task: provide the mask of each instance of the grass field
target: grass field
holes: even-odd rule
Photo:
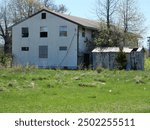
[[[103,70],[99,74],[97,71],[87,70],[82,71],[80,70],[75,71],[71,70],[45,70],[30,68],[23,68],[19,67],[11,69],[0,69],[0,112],[35,112],[69,112],[105,112],[120,113],[124,112],[129,113],[149,113],[150,111],[150,61],[146,60],[146,71],[121,71],[115,70],[111,71],[107,70]]]

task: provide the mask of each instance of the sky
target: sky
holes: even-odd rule
[[[66,6],[68,9],[68,13],[71,15],[82,17],[84,17],[90,19],[97,19],[96,14],[95,16],[94,12],[95,14],[94,9],[96,2],[96,0],[55,0],[56,4],[62,4],[66,5]],[[145,33],[143,43],[144,41],[144,45],[146,48],[147,44],[147,37],[150,36],[150,0],[136,0],[137,3],[136,3],[140,12],[142,12],[145,18],[145,25],[147,29],[147,33]]]

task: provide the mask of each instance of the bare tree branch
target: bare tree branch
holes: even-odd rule
[[[102,0],[104,1],[100,0],[97,0],[97,3],[96,12],[99,19],[104,19],[102,20],[106,21],[107,27],[109,30],[111,22],[113,21],[112,18],[115,13],[117,10],[117,5],[119,0]]]
[[[119,9],[118,10],[119,20],[120,24],[123,29],[124,33],[124,46],[127,43],[128,39],[129,38],[125,36],[128,36],[127,33],[133,33],[138,35],[136,36],[141,35],[141,31],[142,32],[142,34],[145,29],[144,24],[144,17],[138,10],[136,5],[136,1],[134,0],[121,0],[120,3]]]

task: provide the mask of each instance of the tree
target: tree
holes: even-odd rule
[[[9,28],[8,30],[9,24],[8,18],[9,19],[7,15],[7,10],[6,6],[4,7],[0,7],[0,36],[4,41],[4,52],[7,53],[11,53],[11,34],[9,32]]]
[[[123,29],[124,37],[124,41],[123,39],[124,45],[124,46],[127,45],[128,41],[135,40],[137,40],[137,36],[138,37],[144,32],[145,28],[143,22],[144,24],[144,19],[143,14],[138,11],[139,10],[136,5],[137,1],[133,0],[121,0],[120,3],[120,5],[118,9],[119,21],[119,23]]]
[[[43,8],[47,8],[46,9],[58,12],[65,13],[67,11],[67,7],[66,9],[65,5],[61,4],[62,5],[57,5],[53,2],[55,1],[49,0],[10,0],[9,5],[9,12],[11,12],[11,15],[14,23],[20,21],[20,20],[28,17],[37,12]]]
[[[127,59],[126,54],[127,53],[123,52],[123,48],[121,47],[119,47],[119,51],[120,50],[118,54],[117,55],[116,59],[117,65],[117,67],[119,70],[126,69],[127,65]]]
[[[105,47],[112,47],[116,46],[116,47],[120,46],[120,44],[122,41],[122,34],[120,30],[121,29],[116,26],[110,26],[112,27],[108,30],[105,24],[103,24],[102,26],[101,24],[99,31],[98,30],[98,34],[94,39],[94,43],[96,46]]]
[[[37,0],[9,0],[9,4],[8,5],[10,14],[9,14],[11,17],[13,23],[15,23],[21,20],[22,19],[26,18],[30,16],[40,10],[40,2]]]
[[[107,28],[108,29],[109,29],[113,21],[113,19],[112,19],[115,14],[117,8],[118,0],[102,0],[104,1],[100,0],[97,0],[97,2],[96,13],[98,17],[100,20],[101,21],[102,21],[106,22]]]
[[[138,45],[139,38],[141,38],[146,28],[145,29],[144,22],[144,15],[138,11],[136,4],[137,1],[133,0],[97,0],[97,8],[96,13],[98,17],[100,20],[101,25],[99,30],[100,34],[97,41],[98,44],[108,46],[118,46],[119,44],[118,42],[120,42],[120,44],[124,44],[124,46],[137,47]]]
[[[102,44],[106,46],[112,46],[112,43],[114,43],[112,38],[111,40],[112,36],[113,38],[112,33],[113,35],[112,31],[114,30],[113,21],[115,19],[112,19],[115,14],[117,10],[116,10],[117,8],[118,0],[97,0],[97,2],[96,13],[98,17],[100,20],[100,21],[103,25],[99,27],[101,28],[100,31],[100,35],[99,37],[100,41],[102,40],[102,42],[105,42],[103,43],[100,42],[101,45]],[[101,39],[101,38],[102,35],[102,37],[103,39]]]
[[[62,4],[58,5],[57,6],[53,0],[41,0],[41,5],[42,5],[46,8],[51,10],[54,11],[58,12],[63,13],[67,12],[67,10],[66,6]]]

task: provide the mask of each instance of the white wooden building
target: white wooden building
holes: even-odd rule
[[[32,65],[43,68],[54,68],[58,67],[61,68],[76,69],[81,65],[87,65],[91,64],[90,61],[90,56],[91,48],[87,44],[86,40],[90,41],[92,38],[99,25],[98,22],[86,19],[68,15],[58,13],[49,11],[45,9],[44,9],[24,20],[12,26],[12,44],[13,64],[16,65]]]

